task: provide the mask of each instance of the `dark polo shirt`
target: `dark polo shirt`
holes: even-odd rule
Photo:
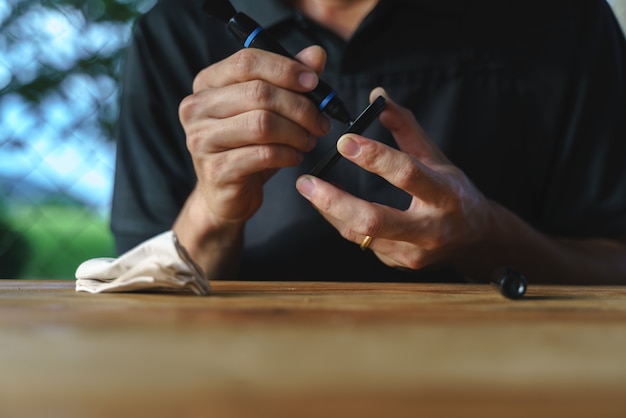
[[[233,5],[259,22],[292,53],[317,43],[328,51],[328,63],[322,77],[335,88],[354,116],[367,105],[370,90],[382,85],[394,100],[413,110],[420,124],[455,165],[459,166],[488,198],[497,201],[546,234],[575,237],[626,236],[626,48],[624,37],[608,5],[604,1],[572,0],[503,2],[462,0],[402,1],[382,0],[347,42],[278,1],[233,1]],[[127,57],[122,90],[115,184],[111,221],[118,251],[122,253],[146,239],[170,228],[196,180],[177,113],[180,101],[191,92],[193,78],[199,70],[234,53],[241,48],[222,23],[203,14],[198,0],[162,0],[136,23],[134,39]],[[308,171],[332,147],[345,126],[336,121],[333,132],[321,140],[300,166],[282,169],[265,185],[263,206],[247,224],[241,279],[302,280],[461,280],[456,273],[445,268],[409,273],[386,267],[371,253],[344,239],[295,191],[295,178]],[[408,207],[409,197],[383,180],[343,160],[333,168],[328,178],[360,197],[402,209]],[[393,146],[391,135],[376,121],[364,134]]]

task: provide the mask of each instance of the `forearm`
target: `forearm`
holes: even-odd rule
[[[180,243],[198,266],[203,270],[208,280],[222,280],[237,279],[243,245],[243,223],[221,223],[211,218],[210,214],[204,208],[202,199],[197,190],[194,190],[181,211],[172,228],[176,234]]]
[[[579,239],[550,237],[536,230],[506,209],[493,203],[493,216],[490,229],[476,253],[468,254],[462,258],[461,269],[469,271],[471,276],[486,278],[493,268],[506,265],[518,269],[532,283],[604,284],[626,284],[626,240],[615,240],[600,238]]]

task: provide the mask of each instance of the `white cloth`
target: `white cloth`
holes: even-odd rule
[[[152,238],[140,244],[117,258],[96,258],[87,260],[78,266],[75,274],[76,280],[76,291],[81,291],[93,293],[114,292],[123,292],[164,289],[179,290],[187,289],[198,295],[206,295],[210,293],[210,284],[200,269],[191,259],[182,246],[178,244],[176,236],[172,231],[167,231]]]

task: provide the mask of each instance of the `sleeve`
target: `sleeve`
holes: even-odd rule
[[[561,142],[553,159],[552,174],[548,180],[542,216],[543,229],[554,235],[589,237],[626,237],[626,43],[620,27],[606,1],[582,1],[580,25],[577,37],[571,41],[576,45],[570,73],[568,99],[561,125]]]
[[[127,53],[122,79],[119,116],[117,130],[117,149],[114,186],[111,214],[111,228],[114,235],[117,253],[121,254],[149,238],[169,229],[196,182],[192,162],[187,150],[184,132],[178,119],[178,106],[182,99],[191,92],[194,75],[209,62],[207,55],[201,52],[207,47],[203,41],[203,22],[198,1],[162,1],[137,21],[132,42]]]

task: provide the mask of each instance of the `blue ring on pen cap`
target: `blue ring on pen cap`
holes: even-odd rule
[[[319,110],[322,111],[323,111],[328,104],[337,94],[337,92],[335,91],[333,91],[327,95],[322,101],[319,106]]]
[[[246,39],[244,43],[244,47],[247,49],[257,36],[263,29],[261,26],[259,26],[252,32],[250,34]]]

